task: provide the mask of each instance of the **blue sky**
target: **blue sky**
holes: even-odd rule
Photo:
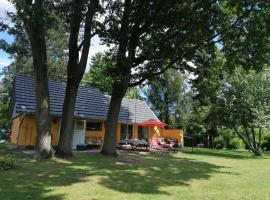
[[[6,0],[0,0],[0,20],[5,20],[6,15],[6,11],[14,11],[14,8],[11,3]],[[11,61],[10,56],[2,50],[0,48],[0,72],[1,72],[3,67],[8,65]],[[13,41],[13,37],[10,35],[4,32],[0,32],[0,39],[2,39],[9,43],[12,43]]]
[[[3,67],[8,65],[11,61],[9,54],[5,53],[1,48],[0,51],[0,70],[1,72]],[[4,32],[0,32],[0,40],[2,40],[2,39],[9,43],[9,44],[13,42],[13,37],[10,35]]]

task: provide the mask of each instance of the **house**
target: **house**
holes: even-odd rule
[[[110,101],[110,97],[102,94],[99,89],[86,86],[80,86],[78,90],[74,115],[75,117],[74,124],[73,147],[74,148],[79,144],[85,143],[92,144],[100,144],[102,143],[105,131],[105,124]],[[28,75],[17,75],[14,80],[10,106],[10,111],[9,115],[12,120],[11,135],[11,143],[22,147],[31,146],[35,146],[36,136],[35,113],[36,106],[34,80],[32,76]],[[154,113],[144,101],[124,98],[121,105],[116,134],[118,143],[121,139],[130,138],[139,139],[141,138],[150,137],[157,133],[160,136],[166,137],[166,136],[177,139],[179,143],[183,143],[183,135],[182,130],[167,130],[154,127],[146,127],[136,126],[135,123],[140,123],[146,120],[151,119],[158,120]],[[57,147],[59,136],[62,112],[62,108],[64,100],[65,90],[65,83],[53,80],[49,80],[49,88],[51,123],[52,145]]]

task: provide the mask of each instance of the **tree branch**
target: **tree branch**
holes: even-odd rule
[[[79,63],[79,69],[82,76],[84,73],[88,57],[91,40],[92,34],[91,35],[92,25],[92,21],[95,14],[98,6],[99,4],[99,0],[91,0],[87,10],[85,22],[84,37],[83,42],[82,40],[83,45],[81,57]]]
[[[131,83],[130,82],[129,87],[133,87],[141,84],[146,80],[154,77],[164,73],[166,71],[174,65],[178,60],[179,59],[174,59],[176,60],[171,61],[166,67],[162,69],[158,72],[154,73],[146,73],[141,75],[142,77],[141,79],[136,82]]]

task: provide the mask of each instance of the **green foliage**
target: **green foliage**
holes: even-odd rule
[[[223,122],[223,125],[232,128],[240,126],[245,127],[249,127],[260,128],[265,129],[269,127],[270,112],[270,108],[269,104],[270,100],[270,96],[268,95],[270,91],[270,76],[268,71],[264,71],[259,73],[252,71],[245,71],[239,67],[232,76],[228,77],[224,83],[218,98],[218,106],[217,113],[220,118],[220,122]]]
[[[98,53],[94,55],[91,61],[90,68],[88,72],[84,74],[84,76],[82,80],[82,84],[87,85],[98,88],[99,89],[105,94],[110,95],[112,90],[113,79],[113,75],[112,71],[114,66],[115,66],[116,60],[115,62],[115,57],[110,54],[111,53]]]
[[[116,64],[116,60],[115,56],[114,56],[108,52],[103,52],[105,53],[98,53],[94,55],[91,61],[90,66],[90,70],[84,74],[82,81],[82,84],[85,85],[98,88],[101,92],[107,95],[110,95],[112,90],[114,74],[113,69],[114,71],[114,67]],[[142,98],[140,94],[140,89],[136,87],[131,87],[133,88],[129,88],[125,96],[125,97],[133,99],[140,99]]]
[[[223,126],[234,130],[237,135],[242,139],[244,143],[248,145],[251,150],[255,153],[260,150],[261,139],[263,138],[263,134],[265,130],[269,129],[270,121],[270,105],[269,107],[270,97],[269,95],[270,91],[270,77],[268,69],[258,73],[254,71],[246,71],[240,68],[237,68],[234,73],[225,80],[218,97],[217,105],[215,113],[216,113],[218,123]]]
[[[230,149],[240,149],[244,147],[243,142],[240,138],[238,138],[234,137],[232,140],[231,139],[227,148]]]
[[[9,154],[6,155],[0,159],[0,169],[5,170],[9,170],[15,168],[16,160],[15,155]]]
[[[227,59],[227,67],[232,71],[236,66],[240,66],[246,69],[253,69],[260,70],[269,65],[270,47],[269,15],[270,11],[269,6],[269,1],[255,1],[251,0],[247,1],[237,1],[230,0],[224,1],[226,6],[223,8],[224,12],[232,16],[235,16],[235,18],[240,17],[235,26],[226,31],[220,38],[223,45],[223,52]],[[229,23],[231,22],[225,21],[223,23]]]
[[[226,148],[226,143],[223,137],[221,135],[217,137],[214,139],[214,145],[216,149],[221,149]]]
[[[9,127],[8,112],[8,105],[7,103],[2,101],[1,103],[0,101],[0,129],[7,129]]]
[[[183,74],[176,70],[171,70],[166,71],[166,72],[155,79],[149,81],[144,92],[147,100],[152,108],[157,114],[160,120],[164,121],[164,122],[169,124],[171,128],[182,128],[184,125],[185,115],[187,111],[189,102],[187,101],[188,95],[186,96],[184,89],[184,78]]]
[[[270,151],[270,133],[268,129],[268,132],[265,133],[262,143],[262,148],[265,150]]]
[[[141,100],[143,99],[140,93],[140,88],[136,87],[131,87],[130,89],[129,87],[125,96],[126,98],[133,99],[141,99]]]
[[[8,128],[10,124],[8,117],[8,109],[9,101],[11,97],[11,92],[13,84],[13,80],[16,74],[33,74],[34,67],[33,66],[32,56],[29,39],[25,31],[24,26],[23,20],[19,14],[8,13],[8,21],[12,21],[12,27],[2,22],[0,24],[0,30],[5,31],[14,37],[14,42],[10,44],[3,40],[0,41],[0,48],[9,54],[13,62],[10,65],[3,68],[1,73],[2,79],[0,83],[0,128]],[[67,38],[66,29],[63,18],[59,10],[50,3],[48,3],[46,9],[50,7],[50,14],[46,20],[49,25],[47,30],[46,39],[48,63],[48,75],[49,79],[59,80],[62,81],[66,80],[66,69],[68,52],[67,49]],[[13,2],[19,7],[27,6],[20,2]]]
[[[243,149],[244,147],[244,145],[241,139],[238,138],[233,131],[226,129],[219,129],[218,131],[219,135],[214,139],[214,147],[217,149],[224,149],[222,148],[231,149]]]

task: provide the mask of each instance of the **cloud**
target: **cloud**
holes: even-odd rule
[[[99,37],[98,36],[94,36],[91,40],[91,46],[89,52],[87,64],[86,69],[86,71],[89,71],[90,67],[89,63],[90,63],[92,58],[96,53],[105,51],[109,49],[106,45],[102,45],[100,44],[101,42]]]
[[[6,13],[7,11],[11,12],[15,12],[15,8],[14,7],[9,1],[5,0],[0,0],[0,18],[4,18],[6,17]]]
[[[15,8],[14,7],[9,1],[5,0],[0,0],[0,10],[3,11],[15,11]]]
[[[1,73],[1,68],[5,67],[9,65],[11,65],[9,64],[13,61],[10,59],[2,59],[0,56],[0,71]]]

